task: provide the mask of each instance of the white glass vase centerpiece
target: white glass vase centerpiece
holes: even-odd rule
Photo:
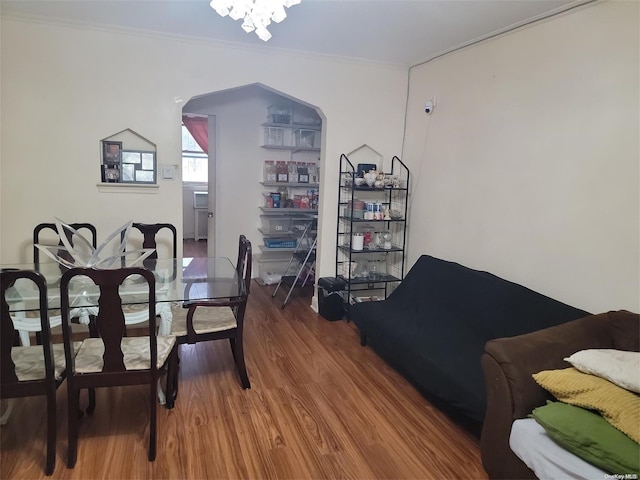
[[[54,245],[34,244],[44,254],[66,268],[80,267],[102,269],[119,268],[123,264],[122,260],[128,257],[127,266],[138,266],[156,250],[147,248],[125,251],[127,239],[134,221],[129,221],[109,235],[105,241],[96,248],[80,233],[70,225],[57,218],[55,224],[62,245]],[[101,258],[106,247],[113,239],[121,236],[120,243],[116,250],[115,254]]]

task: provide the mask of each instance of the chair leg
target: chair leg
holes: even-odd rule
[[[156,428],[157,412],[156,391],[158,383],[157,378],[156,381],[152,381],[150,387],[150,419],[149,426],[150,424],[149,439],[149,448],[148,457],[149,461],[154,461],[156,457],[156,447],[157,435]]]
[[[79,391],[68,386],[68,455],[67,464],[68,468],[73,468],[76,462],[77,456],[78,428],[79,419],[81,415],[81,411],[79,408]]]
[[[235,342],[235,338],[229,338],[229,341],[232,352],[233,358],[234,356],[234,362],[236,359],[236,355]]]
[[[178,354],[177,354],[179,346],[175,345],[170,355],[167,367],[166,388],[166,408],[171,409],[174,407],[176,396],[177,398],[177,385],[178,381],[177,377],[178,365]]]
[[[47,451],[45,473],[48,476],[52,474],[55,468],[56,444],[57,427],[56,406],[56,392],[54,386],[51,391],[47,393]]]
[[[89,316],[90,320],[88,326],[89,332],[89,336],[92,338],[99,338],[99,334],[97,328],[95,315],[91,315]]]
[[[10,398],[6,400],[6,405],[7,407],[4,413],[1,414],[0,419],[0,426],[2,426],[6,424],[10,416],[14,406],[15,400],[14,398]]]
[[[234,352],[234,358],[240,377],[242,386],[245,390],[251,388],[250,383],[247,372],[244,358],[242,340],[237,338],[229,340],[232,342],[232,352]]]
[[[156,391],[159,405],[165,405],[166,403],[166,394],[164,390],[163,392],[162,386],[162,382],[161,375],[160,375],[157,382],[157,386]]]
[[[95,411],[96,403],[95,388],[89,388],[88,391],[89,404],[86,410],[86,414],[91,414]]]

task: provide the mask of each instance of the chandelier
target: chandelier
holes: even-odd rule
[[[210,5],[217,13],[223,17],[229,15],[231,19],[238,20],[243,19],[242,28],[248,33],[254,31],[261,40],[266,41],[270,39],[272,35],[267,29],[268,25],[273,21],[279,23],[286,18],[285,6],[287,8],[300,3],[302,0],[211,0]]]

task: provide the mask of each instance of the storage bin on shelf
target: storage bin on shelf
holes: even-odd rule
[[[297,244],[295,239],[264,239],[265,246],[269,248],[275,248],[273,249],[282,248],[295,248]]]
[[[287,232],[291,231],[292,225],[292,218],[288,216],[261,215],[262,227],[264,232],[272,233],[283,232]]]
[[[314,130],[304,129],[302,128],[295,131],[295,145],[302,148],[313,148],[315,145],[315,136],[316,132]]]
[[[264,128],[264,133],[265,137],[264,139],[265,145],[270,146],[284,146],[284,129],[280,127],[274,127],[268,126]]]
[[[279,282],[288,264],[288,259],[262,257],[257,260],[259,277],[265,285],[273,285]]]
[[[267,111],[268,115],[268,120],[273,123],[289,124],[291,121],[291,111],[288,107],[275,105],[274,107],[273,105],[268,107]]]

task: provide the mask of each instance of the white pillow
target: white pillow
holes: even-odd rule
[[[625,389],[638,393],[640,393],[640,352],[625,351],[610,349],[588,349],[579,351],[564,359],[581,372],[594,375],[605,379]]]

